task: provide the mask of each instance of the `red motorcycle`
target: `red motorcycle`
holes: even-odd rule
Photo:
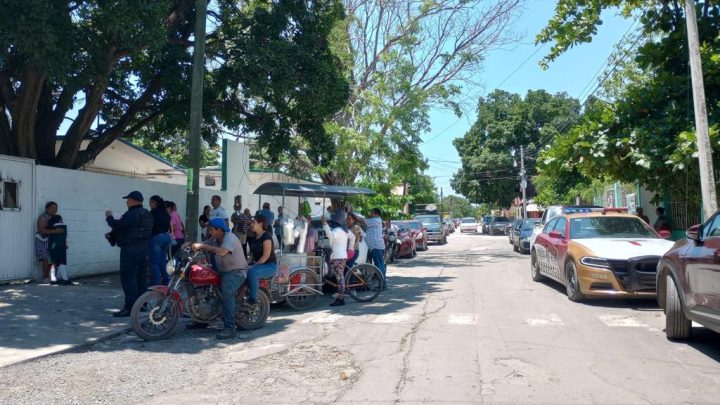
[[[211,268],[209,257],[201,252],[192,253],[189,249],[182,249],[174,259],[168,262],[166,269],[171,278],[168,286],[160,285],[153,286],[136,300],[131,312],[131,322],[134,332],[145,340],[157,340],[167,338],[173,334],[184,312],[194,321],[206,323],[222,317],[221,279],[219,274]],[[270,311],[270,279],[261,279],[256,305],[247,304],[248,280],[239,288],[236,297],[236,309],[235,322],[239,328],[247,330],[258,329],[265,323]]]

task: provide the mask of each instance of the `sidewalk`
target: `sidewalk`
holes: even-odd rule
[[[0,286],[0,367],[67,350],[126,330],[129,326],[129,318],[112,318],[112,312],[122,308],[123,296],[118,274],[109,275],[78,279],[79,285],[71,286],[56,286],[37,284],[17,284]]]

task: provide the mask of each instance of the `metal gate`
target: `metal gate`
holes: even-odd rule
[[[34,247],[35,219],[40,214],[35,212],[34,195],[34,182],[35,166],[33,160],[11,157],[0,154],[0,281],[27,279],[35,278]]]

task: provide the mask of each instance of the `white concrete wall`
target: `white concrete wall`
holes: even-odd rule
[[[121,198],[134,189],[140,191],[145,198],[144,204],[146,208],[149,197],[156,194],[177,204],[179,212],[184,219],[185,215],[186,191],[185,186],[81,171],[61,169],[37,165],[36,176],[37,191],[35,209],[37,215],[43,212],[45,203],[50,200],[57,202],[59,206],[59,211],[68,227],[68,239],[70,247],[68,251],[68,269],[72,277],[113,272],[119,270],[119,248],[109,246],[103,235],[110,230],[105,221],[104,210],[111,209],[115,217],[119,217],[127,210],[126,201]],[[215,190],[201,189],[200,205],[209,204],[212,194],[219,194],[224,197],[223,193]]]

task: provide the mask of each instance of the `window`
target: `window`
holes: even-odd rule
[[[607,238],[657,238],[656,234],[650,230],[644,222],[638,218],[628,217],[600,216],[588,217],[573,218],[571,222],[570,233],[572,239]]]
[[[707,223],[703,228],[702,232],[704,238],[711,237],[716,237],[720,236],[720,215],[715,215],[712,220]]]
[[[216,184],[215,178],[213,176],[207,175],[205,177],[205,186],[215,186]]]
[[[20,209],[19,198],[19,183],[10,181],[3,181],[2,194],[2,209]]]
[[[560,234],[564,239],[566,235],[566,225],[567,221],[566,218],[562,217],[560,218],[559,218],[553,230],[560,233]]]
[[[554,228],[557,223],[557,219],[554,219],[547,223],[543,229],[542,233],[549,234]]]

